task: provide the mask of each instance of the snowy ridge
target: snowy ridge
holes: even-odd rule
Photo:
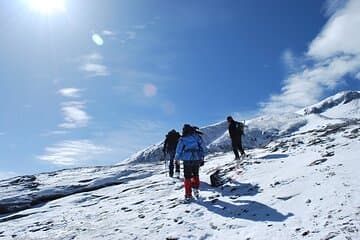
[[[322,101],[316,104],[306,108],[298,112],[306,115],[313,114],[323,114],[330,117],[360,118],[360,114],[359,109],[360,105],[359,100],[360,102],[360,91],[346,91],[337,94],[333,96],[329,97]],[[334,112],[334,108],[338,108]],[[328,115],[330,111],[330,116]],[[333,113],[337,113],[337,115]]]
[[[253,141],[261,146],[246,150],[253,157],[243,161],[239,167],[234,161],[232,152],[215,152],[207,156],[205,166],[200,170],[201,186],[201,198],[187,205],[179,203],[184,194],[181,180],[173,179],[166,176],[163,163],[158,158],[161,154],[161,143],[153,145],[127,162],[111,167],[80,168],[0,180],[0,239],[152,239],[201,239],[205,240],[224,239],[224,232],[227,239],[360,239],[360,177],[358,173],[360,149],[360,119],[348,118],[332,118],[317,114],[285,114],[281,116],[265,116],[248,121],[247,137],[254,137]],[[225,146],[226,136],[226,122],[206,127],[208,147],[214,150],[217,146]],[[224,180],[224,186],[216,188],[211,187],[209,177],[216,169],[220,170]],[[340,111],[343,105],[331,108]]]
[[[316,104],[306,108],[296,113],[288,113],[277,115],[267,115],[245,121],[246,127],[243,139],[243,145],[247,148],[255,148],[265,146],[272,141],[280,137],[293,133],[302,128],[304,129],[313,128],[336,122],[336,118],[351,118],[353,119],[360,118],[360,91],[345,91],[328,98]],[[227,121],[218,123],[201,128],[201,130],[204,134],[203,137],[207,146],[208,153],[231,151],[231,144],[227,129]],[[145,149],[136,154],[126,161],[143,162],[158,161],[164,157],[161,150],[162,146],[162,142]],[[319,121],[314,121],[314,118],[318,118]]]

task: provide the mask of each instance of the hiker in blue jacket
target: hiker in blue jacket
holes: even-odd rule
[[[205,153],[205,146],[203,141],[196,129],[188,124],[184,124],[182,135],[177,145],[176,151],[175,160],[178,161],[182,160],[184,168],[184,180],[185,196],[185,200],[188,201],[192,199],[192,187],[194,190],[194,196],[198,198],[199,196],[199,188],[200,184],[199,173],[199,168],[201,164],[203,164]]]

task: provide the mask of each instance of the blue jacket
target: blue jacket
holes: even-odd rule
[[[175,160],[181,160],[185,161],[190,160],[199,160],[205,157],[205,145],[201,137],[196,134],[192,134],[181,138],[180,139],[177,145],[176,151]]]

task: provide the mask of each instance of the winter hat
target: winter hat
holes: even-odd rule
[[[182,131],[182,135],[185,136],[192,134],[194,130],[192,126],[189,124],[184,124]]]

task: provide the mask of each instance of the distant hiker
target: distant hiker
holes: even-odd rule
[[[230,137],[231,138],[233,151],[235,155],[235,160],[239,160],[240,158],[238,150],[240,151],[242,157],[246,156],[242,145],[242,136],[244,133],[244,124],[233,120],[234,119],[230,116],[228,116],[227,119],[228,125],[228,129]]]
[[[169,154],[170,161],[169,162],[169,176],[172,177],[173,177],[174,173],[174,161],[176,149],[176,147],[181,136],[180,135],[177,131],[173,129],[174,130],[169,131],[167,135],[165,140],[163,150],[164,154]],[[175,174],[178,179],[180,176],[180,164],[177,162],[175,162]]]
[[[199,196],[200,179],[199,178],[199,169],[201,162],[203,162],[205,154],[205,147],[204,143],[202,139],[197,132],[197,129],[193,127],[186,123],[183,128],[182,136],[179,141],[176,150],[175,160],[179,161],[182,160],[184,168],[184,179],[185,197],[185,201],[190,201],[192,198],[192,187],[194,191],[194,196],[198,198]]]

